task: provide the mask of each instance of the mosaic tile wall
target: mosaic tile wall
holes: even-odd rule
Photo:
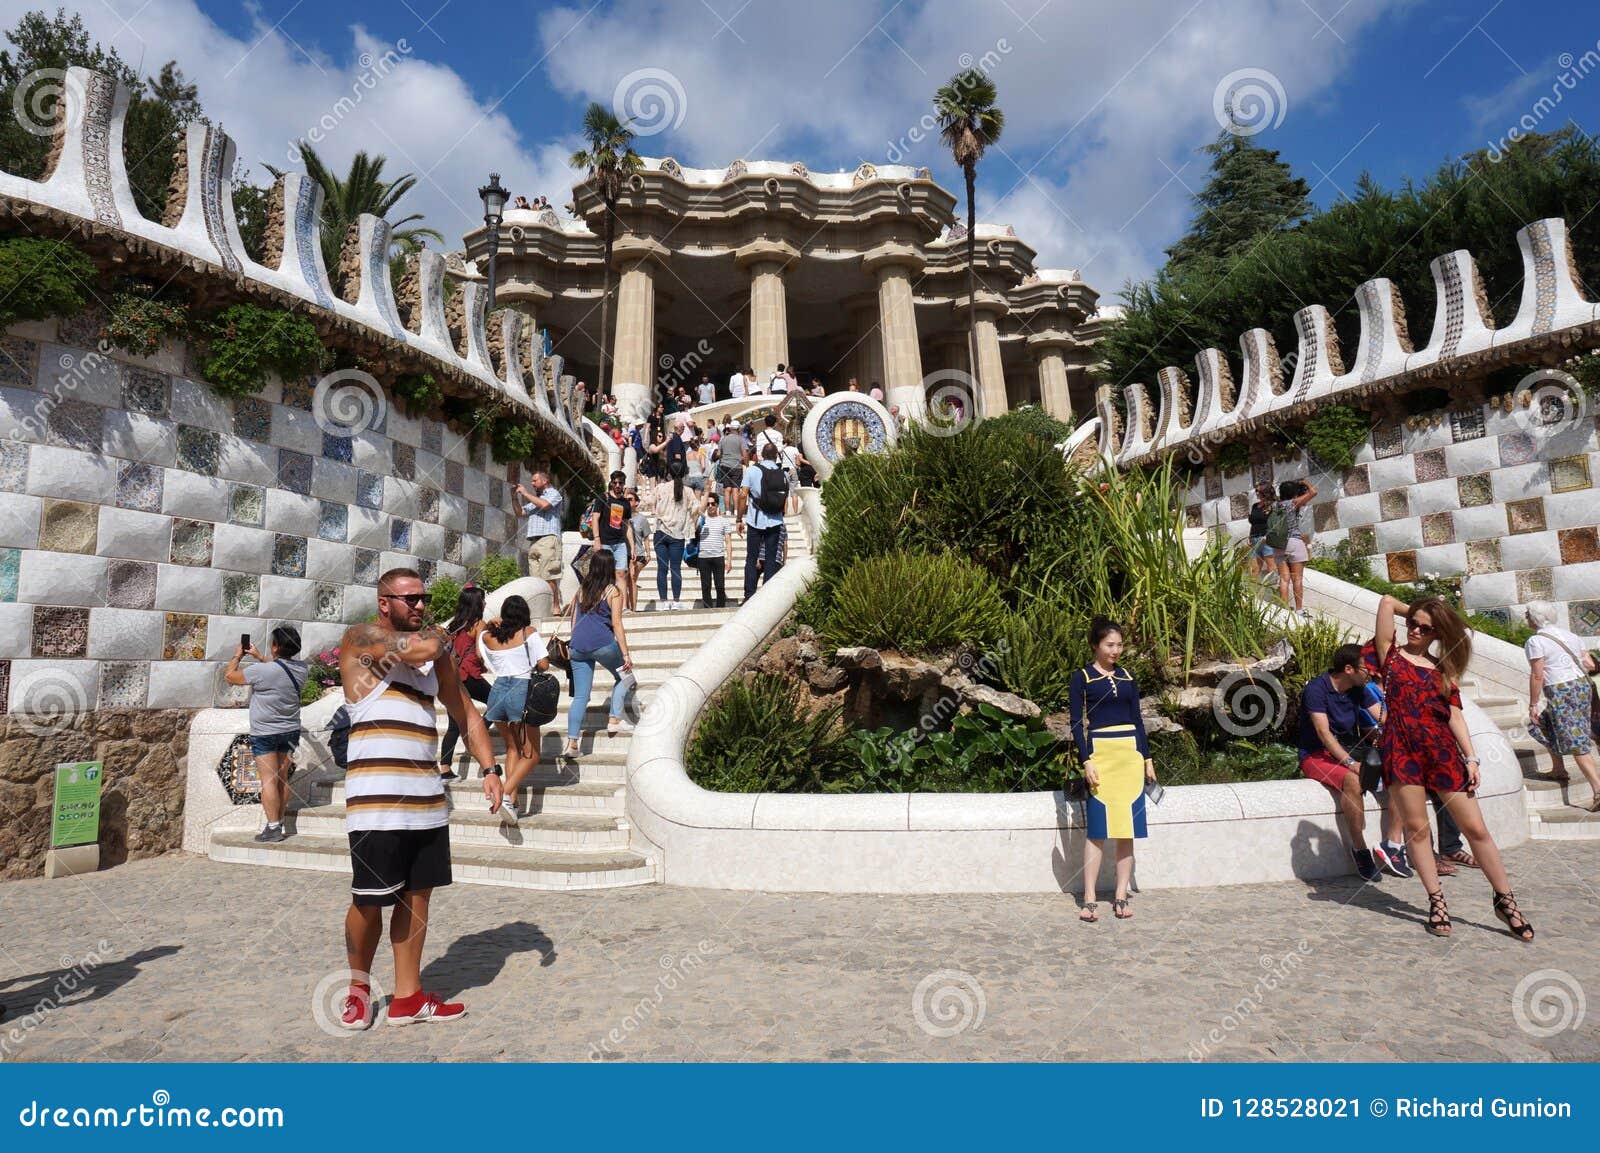
[[[0,341],[0,659],[0,712],[117,707],[189,708],[240,703],[245,698],[220,676],[244,632],[263,650],[273,625],[295,623],[310,654],[335,646],[346,624],[375,612],[377,574],[395,565],[460,578],[489,554],[514,549],[518,526],[509,509],[508,469],[446,428],[411,419],[391,406],[378,426],[353,437],[330,436],[312,419],[310,383],[272,384],[257,397],[230,401],[181,373],[182,351],[126,360],[84,353],[88,326],[67,321],[17,325]]]
[[[1192,487],[1186,512],[1190,523],[1224,527],[1235,539],[1247,536],[1252,484],[1269,473],[1273,481],[1310,477],[1316,485],[1314,552],[1348,538],[1379,575],[1403,582],[1427,573],[1463,577],[1463,601],[1470,610],[1520,622],[1524,605],[1533,600],[1557,602],[1565,624],[1581,637],[1600,637],[1600,441],[1596,418],[1588,412],[1505,410],[1483,403],[1438,416],[1413,429],[1394,422],[1381,423],[1358,451],[1356,466],[1342,475],[1331,475],[1303,459],[1254,466],[1263,475],[1203,476]]]

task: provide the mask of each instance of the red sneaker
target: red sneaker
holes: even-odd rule
[[[370,988],[364,984],[352,983],[344,1003],[341,1017],[339,1023],[342,1028],[354,1031],[363,1031],[371,1026],[375,1017]]]
[[[458,1019],[466,1014],[465,1004],[444,1002],[438,995],[420,992],[409,997],[392,999],[386,1017],[388,1024],[399,1026],[423,1022],[443,1022]]]

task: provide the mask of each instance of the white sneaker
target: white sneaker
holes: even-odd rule
[[[502,823],[514,827],[518,825],[519,815],[514,804],[508,798],[501,802],[498,814]]]

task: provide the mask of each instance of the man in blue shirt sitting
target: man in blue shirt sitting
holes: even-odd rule
[[[770,581],[783,566],[783,549],[785,533],[784,508],[788,495],[788,478],[778,460],[778,450],[774,444],[768,443],[761,447],[761,459],[746,467],[740,485],[747,495],[747,510],[740,529],[746,537],[744,600],[753,596],[760,581]]]
[[[1349,837],[1358,871],[1365,881],[1378,881],[1383,872],[1364,842],[1365,820],[1359,754],[1365,733],[1377,729],[1377,707],[1366,690],[1370,675],[1359,645],[1345,644],[1334,652],[1330,670],[1309,681],[1302,693],[1299,714],[1299,748],[1301,772],[1308,778],[1323,784],[1334,794]]]

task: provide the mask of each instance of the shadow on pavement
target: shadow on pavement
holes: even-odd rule
[[[488,986],[499,976],[509,958],[517,954],[536,951],[541,954],[540,966],[547,967],[555,963],[557,955],[553,942],[536,924],[519,921],[465,935],[451,942],[445,953],[427,965],[422,975],[423,988],[435,989],[448,998],[468,988]]]

